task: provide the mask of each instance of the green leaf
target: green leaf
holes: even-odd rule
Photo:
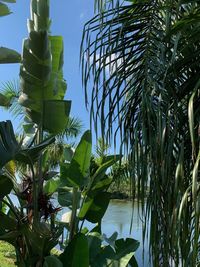
[[[1,199],[5,196],[9,194],[13,188],[13,183],[8,177],[4,175],[0,175],[0,197]]]
[[[70,184],[80,187],[85,184],[85,180],[88,176],[89,172],[91,153],[92,145],[92,140],[91,133],[90,131],[86,131],[83,135],[75,151],[69,167],[63,169],[62,174],[61,172],[61,177],[63,184],[68,180],[72,183]]]
[[[135,256],[131,256],[133,257],[129,260],[129,263],[130,267],[139,267],[137,262]]]
[[[21,61],[21,55],[16,51],[8,48],[2,47],[0,47],[0,64],[15,63],[20,63]],[[1,4],[0,2],[0,6],[1,8]]]
[[[51,179],[46,182],[44,186],[44,191],[46,194],[50,194],[50,195],[56,192],[60,184],[60,179],[58,178],[54,178],[56,179]]]
[[[14,134],[13,127],[10,121],[5,121],[7,122],[0,122],[0,168],[2,168],[6,163],[15,158],[16,154],[18,153],[20,149],[20,145],[17,142]]]
[[[71,105],[71,101],[65,101],[64,97],[66,90],[66,83],[63,77],[63,73],[62,69],[63,63],[63,40],[61,36],[48,36],[47,25],[48,15],[46,3],[40,7],[41,3],[38,3],[38,8],[34,12],[34,19],[37,19],[37,23],[33,20],[32,22],[37,30],[31,31],[30,32],[29,38],[24,41],[22,60],[23,63],[20,70],[21,84],[22,93],[19,98],[19,102],[22,106],[26,107],[26,111],[29,117],[34,123],[39,124],[43,123],[44,130],[51,132],[49,133],[57,134],[64,130],[67,124],[69,114]],[[39,30],[40,26],[42,30]]]
[[[11,14],[11,12],[9,8],[7,7],[8,6],[2,3],[0,3],[0,16],[5,16]]]
[[[72,206],[73,195],[72,190],[71,188],[63,187],[64,188],[59,188],[58,193],[58,203],[63,207],[67,207],[71,208]]]
[[[63,267],[63,265],[61,261],[55,256],[49,256],[45,257],[45,259],[43,267]]]
[[[72,148],[73,147],[64,147],[64,151],[63,154],[64,160],[70,162],[71,161],[74,154],[74,152]]]
[[[101,248],[101,244],[102,240],[101,239],[101,235],[97,232],[93,232],[89,233],[87,237],[88,241],[89,248],[90,262],[91,266],[93,266],[93,261],[94,261],[96,256],[100,253]]]
[[[43,149],[45,149],[47,146],[55,141],[54,137],[49,138],[45,140],[39,144],[33,147],[26,149],[21,149],[21,145],[19,144],[18,143],[15,137],[13,127],[11,122],[9,121],[5,121],[7,122],[0,122],[0,168],[1,168],[7,163],[11,160],[15,159],[19,161],[21,161],[25,163],[32,163],[37,160],[39,156]]]
[[[16,160],[24,162],[29,164],[30,162],[32,163],[36,161],[40,155],[41,152],[47,147],[54,142],[55,142],[55,138],[54,137],[50,137],[43,141],[39,144],[30,148],[26,149],[22,149],[15,155]]]
[[[71,101],[59,100],[49,100],[44,102],[44,113],[43,117],[44,121],[44,129],[54,134],[57,134],[63,131],[66,127],[70,111],[71,107]]]
[[[78,233],[74,238],[69,244],[66,248],[64,252],[60,255],[60,259],[65,267],[88,267],[89,265],[89,250],[87,238],[84,234]]]
[[[117,239],[118,233],[116,232],[114,232],[109,238],[104,234],[103,233],[104,241],[110,245],[110,246],[114,248],[116,239]]]
[[[110,177],[106,177],[105,175],[104,179],[102,179],[95,184],[92,188],[90,193],[91,194],[89,195],[94,194],[100,191],[104,191],[103,190],[108,188],[112,182],[113,180],[114,179]]]
[[[10,102],[10,98],[9,98],[4,95],[0,93],[0,106],[7,107],[9,107],[11,103]]]
[[[120,155],[109,155],[111,156],[107,156],[104,160],[103,163],[97,170],[94,174],[91,179],[93,180],[91,187],[91,188],[96,186],[96,184],[100,181],[101,181],[102,177],[103,179],[105,175],[108,168],[109,168],[123,157]]]
[[[88,211],[93,203],[93,198],[87,197],[86,197],[84,201],[82,206],[78,215],[78,217],[82,220],[84,219]]]
[[[86,211],[83,211],[86,213],[85,218],[86,219],[91,222],[93,223],[97,223],[100,222],[106,211],[109,204],[110,198],[110,193],[106,192],[101,192],[95,196],[94,197],[92,203],[89,207],[83,204],[83,209],[86,209]]]
[[[140,243],[136,240],[129,238],[125,239],[120,239],[116,240],[115,244],[115,248],[116,254],[114,258],[114,260],[118,260],[120,263],[119,267],[125,267],[131,259],[133,257],[134,253],[138,248]]]
[[[16,0],[1,0],[1,2],[12,3],[16,3]]]
[[[7,215],[0,211],[0,234],[3,234],[7,232],[8,231],[12,231],[16,230],[17,223],[16,220]]]
[[[93,261],[93,265],[91,266],[96,267],[105,267],[110,266],[110,261],[109,263],[108,259],[111,259],[115,257],[115,253],[113,249],[109,246],[103,246],[100,251],[97,255],[95,259]]]
[[[32,123],[27,123],[22,125],[23,127],[24,132],[28,135],[33,135],[34,134],[36,129],[34,128],[34,124]]]
[[[122,239],[119,239],[115,241],[115,249],[112,249],[111,246],[105,246],[101,248],[101,250],[96,257],[93,262],[94,262],[93,266],[96,267],[100,267],[109,266],[113,267],[117,266],[122,267],[126,267],[130,261],[132,267],[137,267],[137,265],[136,261],[134,257],[134,253],[137,249],[139,247],[139,243],[138,241],[133,239],[127,238],[126,240]]]

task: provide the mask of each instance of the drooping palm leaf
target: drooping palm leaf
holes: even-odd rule
[[[126,146],[131,157],[133,185],[138,197],[142,201],[146,222],[150,218],[150,244],[153,258],[154,266],[168,266],[173,263],[177,267],[180,262],[185,266],[196,266],[199,248],[198,241],[200,232],[198,227],[199,213],[195,212],[196,202],[199,197],[198,157],[199,145],[198,129],[200,112],[198,95],[199,91],[199,5],[197,1],[139,1],[111,1],[115,6],[111,8],[105,5],[103,10],[86,24],[84,30],[82,48],[83,80],[86,91],[86,103],[88,102],[87,93],[90,78],[92,77],[91,113],[96,126],[100,117],[102,133],[106,136],[112,137],[113,130],[117,129],[119,134],[115,134],[115,138],[121,138],[122,144]],[[146,186],[149,186],[150,190],[146,206],[144,200]],[[192,193],[192,183],[196,193]],[[96,1],[102,4],[106,1]],[[189,106],[189,119],[188,116],[188,104]]]

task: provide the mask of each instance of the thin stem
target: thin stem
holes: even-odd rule
[[[83,220],[80,227],[80,233],[82,229],[84,224],[85,220]]]
[[[77,187],[73,187],[73,192],[72,209],[72,213],[70,223],[70,231],[69,240],[70,242],[73,238],[77,231],[78,220],[76,215],[77,211],[78,203],[78,191]]]

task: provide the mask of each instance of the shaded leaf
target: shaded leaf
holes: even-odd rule
[[[50,195],[56,192],[60,184],[60,179],[58,178],[56,179],[51,179],[46,182],[44,186],[44,191],[45,193]]]
[[[87,211],[85,216],[86,217],[84,218],[93,223],[97,223],[101,220],[105,213],[109,204],[110,198],[110,193],[106,192],[100,192],[100,193],[96,195],[93,199],[92,203],[88,208],[87,206]],[[85,209],[84,203],[82,208]]]
[[[67,207],[71,208],[72,206],[73,196],[72,189],[70,188],[64,187],[66,188],[59,188],[58,193],[58,203],[63,207]]]
[[[63,265],[61,261],[55,256],[47,256],[46,258],[45,256],[45,260],[43,266],[44,267],[63,267]]]
[[[7,5],[4,4],[0,2],[0,16],[5,16],[10,14],[11,12]]]
[[[20,63],[21,61],[21,55],[17,52],[14,50],[8,48],[2,47],[0,47],[0,64],[15,63]],[[0,15],[1,13],[1,2],[0,4]]]
[[[6,176],[4,175],[0,175],[0,199],[1,199],[5,196],[10,193],[13,188],[13,184],[11,180]]]
[[[91,133],[90,131],[86,131],[83,135],[75,151],[72,159],[70,164],[66,169],[64,164],[63,167],[61,174],[62,183],[64,184],[65,180],[69,180],[73,185],[80,187],[85,184],[85,179],[88,177],[90,164],[91,152],[92,146]]]
[[[84,234],[78,233],[74,238],[69,244],[66,248],[64,252],[59,257],[65,267],[78,267],[76,266],[83,267],[88,267],[89,265],[89,251],[87,238]]]

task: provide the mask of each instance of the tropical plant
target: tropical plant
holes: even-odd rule
[[[199,55],[199,21],[200,7],[198,1],[181,1],[161,0],[149,1],[143,0],[117,1],[96,1],[99,13],[85,25],[82,46],[83,82],[87,92],[90,77],[93,77],[92,87],[91,110],[96,126],[99,116],[102,131],[106,137],[111,137],[115,131],[115,138],[121,138],[122,146],[126,147],[129,155],[133,173],[133,184],[137,185],[138,197],[142,200],[144,217],[146,221],[146,226],[144,230],[148,233],[154,266],[197,266],[199,262],[199,236],[200,232],[199,223],[199,154]],[[145,205],[145,187],[149,185],[149,194]]]
[[[0,152],[1,158],[0,162],[2,170],[0,180],[1,186],[0,195],[1,199],[0,224],[0,239],[8,242],[15,247],[17,260],[17,266],[52,266],[77,266],[88,267],[103,266],[114,266],[117,261],[119,266],[124,267],[129,263],[134,267],[137,266],[134,256],[134,252],[139,247],[139,242],[129,238],[125,240],[121,239],[116,240],[118,234],[114,233],[109,239],[101,233],[101,220],[109,204],[110,194],[106,191],[113,180],[105,174],[107,169],[113,165],[122,156],[109,156],[105,157],[101,164],[94,173],[89,172],[92,142],[90,131],[85,132],[70,161],[68,156],[61,166],[60,174],[49,171],[48,175],[42,173],[42,188],[37,199],[35,195],[34,181],[36,178],[35,167],[34,163],[38,161],[41,151],[54,141],[52,138],[44,141],[38,145],[24,149],[15,138],[11,122],[0,122]],[[58,194],[58,201],[61,207],[67,207],[71,209],[71,220],[67,223],[55,222],[56,214],[61,208],[55,208],[51,201],[51,197],[56,191]],[[64,227],[69,231],[69,239],[66,240],[63,253],[58,256],[50,254],[51,249],[56,245]],[[28,164],[30,171],[24,174],[24,178],[18,183],[15,174],[15,160]],[[95,228],[91,231],[82,228],[85,220],[97,224]],[[13,190],[19,202],[19,207],[15,206],[9,195],[12,189]],[[39,221],[34,221],[36,206],[39,218]],[[107,242],[109,245],[101,245],[102,241]]]
[[[55,141],[54,135],[61,134],[66,131],[69,121],[74,134],[78,133],[69,118],[69,114],[71,102],[63,100],[66,89],[66,83],[63,78],[62,68],[63,62],[63,47],[62,36],[49,36],[49,0],[31,0],[31,18],[28,23],[29,37],[24,40],[20,71],[20,95],[16,94],[10,89],[10,94],[4,95],[4,99],[8,100],[5,106],[12,106],[12,98],[19,98],[19,102],[25,108],[25,118],[24,129],[25,133],[32,140],[17,141],[10,121],[0,122],[0,232],[0,239],[14,245],[16,253],[16,265],[22,267],[60,267],[64,266],[75,267],[115,266],[116,262],[120,266],[125,267],[130,263],[133,267],[138,266],[133,255],[139,244],[135,239],[117,240],[116,233],[109,238],[103,238],[101,231],[101,221],[109,203],[109,194],[107,190],[111,182],[110,178],[105,175],[106,170],[113,165],[115,161],[119,160],[120,156],[105,156],[100,165],[95,172],[90,172],[91,140],[91,131],[86,131],[75,151],[63,145],[60,154],[60,172],[55,171],[55,166],[58,166],[58,160],[52,158],[48,149]],[[65,227],[69,230],[69,237],[65,243],[64,251],[58,256],[51,254],[51,250],[57,245]],[[62,223],[57,219],[56,214],[61,208],[66,206],[71,208],[71,218],[69,224]],[[82,227],[85,220],[98,224],[92,231],[83,231]],[[52,193],[57,193],[60,207],[55,207],[52,202]],[[19,170],[17,163],[24,164],[25,168]],[[101,241],[106,241],[108,245],[104,245]],[[11,199],[15,196],[16,200]]]
[[[48,180],[44,188],[46,193],[51,195],[58,192],[58,201],[61,206],[67,207],[70,211],[66,214],[68,219],[62,223],[65,227],[69,234],[69,239],[65,240],[64,251],[59,255],[59,259],[63,264],[63,266],[76,267],[76,266],[89,267],[87,266],[95,267],[118,266],[125,267],[129,263],[134,267],[138,266],[137,265],[134,255],[135,250],[139,247],[139,242],[133,239],[127,238],[126,240],[122,239],[117,239],[117,233],[115,233],[109,238],[102,234],[101,227],[102,219],[107,209],[110,199],[110,193],[107,192],[109,187],[113,179],[106,175],[106,170],[122,157],[118,155],[110,155],[105,157],[95,170],[90,168],[91,162],[91,152],[92,144],[90,131],[86,131],[82,137],[70,160],[68,156],[65,162],[61,163],[60,178]],[[90,231],[87,228],[83,227],[86,220],[97,225]]]
[[[20,76],[20,91],[19,102],[25,108],[26,116],[26,123],[24,127],[26,134],[30,132],[34,134],[31,142],[24,149],[21,143],[17,142],[10,122],[2,122],[0,126],[1,154],[1,181],[2,185],[1,204],[1,232],[0,239],[9,242],[16,247],[17,266],[43,266],[44,258],[50,255],[50,251],[57,243],[62,230],[55,223],[54,215],[58,210],[52,205],[50,200],[43,190],[45,178],[50,178],[55,174],[43,172],[43,157],[42,150],[55,141],[54,136],[44,140],[44,134],[56,134],[66,129],[71,102],[63,100],[66,89],[66,83],[63,77],[62,69],[63,63],[63,45],[62,36],[49,36],[49,2],[46,0],[37,1],[33,0],[31,3],[31,18],[28,25],[29,33],[29,37],[24,40],[22,56],[18,55],[18,62],[21,61]],[[16,160],[26,164],[26,171],[23,175],[19,185],[15,175],[16,166],[14,161],[10,160]],[[16,53],[13,55],[12,51],[3,49],[2,53],[1,62],[4,63],[8,53],[14,57],[13,62],[16,62]],[[19,202],[19,208],[15,207],[8,194],[13,190]],[[13,94],[2,96],[6,100],[12,101]],[[6,62],[11,62],[10,57]]]

